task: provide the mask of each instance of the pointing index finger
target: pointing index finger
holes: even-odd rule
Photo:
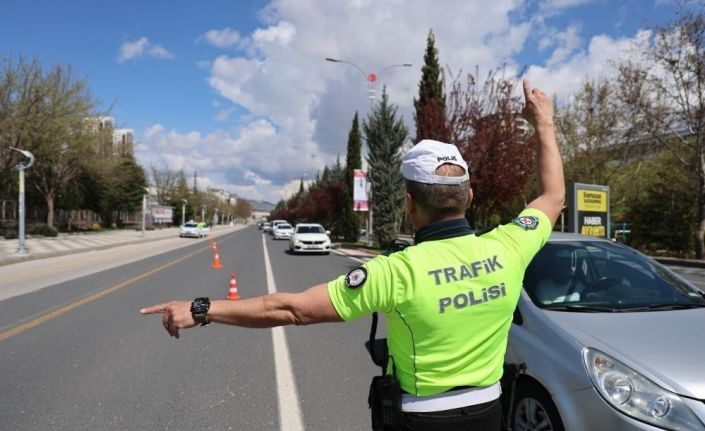
[[[161,313],[165,312],[167,308],[167,304],[163,302],[163,304],[156,305],[148,307],[142,308],[140,311],[141,314],[152,314]]]
[[[523,81],[523,87],[525,98],[525,100],[528,100],[531,93],[529,80],[526,77]]]

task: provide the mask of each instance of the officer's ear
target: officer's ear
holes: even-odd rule
[[[408,191],[407,193],[405,193],[407,211],[410,216],[416,212],[417,208],[412,196]]]
[[[466,206],[465,208],[466,210],[470,208],[474,196],[473,193],[472,188],[469,187],[468,190],[468,196]]]

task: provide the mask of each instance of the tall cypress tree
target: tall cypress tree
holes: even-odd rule
[[[369,151],[367,158],[369,169],[368,178],[371,183],[371,198],[373,214],[373,234],[375,239],[382,248],[386,248],[396,237],[403,208],[404,188],[400,183],[401,171],[402,146],[408,137],[408,130],[405,125],[402,118],[397,118],[397,107],[389,103],[386,89],[384,87],[381,101],[367,119],[363,126]]]
[[[353,210],[353,193],[354,188],[353,179],[354,170],[362,167],[361,151],[362,143],[358,117],[358,113],[356,112],[353,120],[351,129],[349,133],[344,180],[345,180],[345,190],[346,196],[344,210],[343,233],[345,241],[352,242],[356,242],[359,238],[360,233],[359,230],[359,216],[357,212]]]
[[[415,144],[424,139],[432,139],[448,143],[449,135],[445,112],[445,97],[443,93],[443,79],[438,57],[438,52],[435,46],[435,37],[431,29],[428,35],[421,80],[419,84],[419,99],[414,98],[416,134]]]

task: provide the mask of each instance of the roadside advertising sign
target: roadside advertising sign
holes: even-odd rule
[[[171,223],[173,218],[173,208],[168,206],[152,206],[151,210],[153,221],[157,223],[161,222],[164,223]]]
[[[359,169],[355,169],[353,175],[353,211],[368,211],[367,179],[367,173],[364,171]]]
[[[610,230],[609,222],[610,218],[609,213],[609,187],[599,185],[575,183],[573,186],[569,212],[571,216],[573,232],[585,235],[608,238]]]

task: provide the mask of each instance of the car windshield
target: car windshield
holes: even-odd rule
[[[277,229],[279,229],[288,230],[293,229],[291,225],[285,224],[279,224],[278,226],[277,224]]]
[[[534,258],[525,273],[524,288],[534,304],[541,308],[568,311],[648,311],[705,307],[705,296],[701,291],[685,282],[664,266],[625,246],[608,242],[594,241],[577,241],[573,242],[550,242]]]
[[[315,234],[321,233],[325,233],[325,232],[321,226],[299,226],[297,229],[296,233],[304,234],[309,233],[317,233]]]
[[[186,228],[196,228],[197,226],[197,224],[195,223],[185,223],[183,226]]]

